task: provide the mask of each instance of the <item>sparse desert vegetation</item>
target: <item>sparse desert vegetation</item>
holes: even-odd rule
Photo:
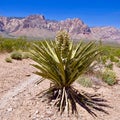
[[[78,44],[71,42],[69,37],[66,33],[62,32],[57,35],[55,41],[38,41],[30,40],[30,41],[25,38],[12,39],[4,38],[0,38],[0,56],[4,56],[1,62],[1,71],[7,68],[9,71],[6,70],[8,76],[1,72],[1,85],[0,90],[1,98],[6,93],[14,86],[18,86],[19,82],[14,82],[9,85],[7,82],[11,74],[10,80],[19,79],[18,81],[23,82],[22,79],[27,78],[33,74],[33,72],[41,76],[46,79],[51,80],[46,82],[37,81],[37,87],[35,87],[35,83],[26,88],[25,92],[16,95],[16,100],[11,100],[0,111],[1,116],[2,116],[2,120],[7,119],[7,116],[3,116],[8,111],[11,115],[8,117],[12,120],[12,115],[17,116],[18,115],[18,120],[23,119],[32,119],[36,116],[38,116],[38,119],[43,120],[42,115],[47,119],[48,118],[58,120],[65,114],[63,112],[69,111],[67,113],[71,115],[70,113],[77,113],[83,115],[80,119],[92,120],[93,118],[88,115],[85,111],[78,106],[78,104],[89,112],[92,116],[98,116],[98,120],[102,120],[103,117],[106,120],[110,119],[110,115],[106,115],[102,113],[97,112],[96,110],[101,111],[107,113],[114,111],[116,115],[120,116],[117,112],[119,108],[118,106],[119,102],[114,105],[112,103],[114,97],[118,94],[116,98],[118,101],[120,93],[116,90],[119,88],[119,84],[120,76],[119,78],[120,69],[119,71],[120,54],[120,50],[119,46],[115,45],[101,44],[96,44],[93,42],[81,42]],[[10,71],[13,66],[17,67],[17,65],[19,66],[21,71],[13,68],[16,75],[19,76],[14,76]],[[43,106],[47,106],[49,110],[51,110],[51,116],[48,117],[47,114],[43,114],[48,110]],[[59,112],[64,114],[62,115],[58,116],[58,113],[54,113],[51,109],[61,111]],[[48,102],[42,102],[45,95],[50,101]],[[29,110],[29,113],[24,114],[25,109],[30,109],[28,107],[33,108]],[[20,100],[20,98],[25,99],[25,103],[21,101],[17,104],[16,102]],[[107,108],[103,109],[103,107],[108,107],[113,105],[115,108]],[[49,89],[41,94],[39,93],[46,89],[47,88]],[[62,119],[65,120],[70,119],[68,116]],[[20,109],[20,104],[22,104],[22,112]],[[39,110],[33,115],[35,109]],[[71,119],[77,119],[73,115]],[[42,110],[41,107],[44,109],[40,113],[39,109]],[[34,68],[28,64],[33,64]],[[110,92],[115,92],[117,93],[110,94]],[[31,104],[27,103],[27,101],[32,102]],[[55,108],[51,107],[54,103]],[[17,115],[14,114],[17,109],[17,114]],[[102,94],[96,96],[97,93]],[[8,61],[12,64],[7,64]],[[28,52],[31,51],[32,55]],[[20,59],[22,61],[16,61]],[[37,98],[42,96],[42,98]],[[15,105],[19,107],[17,108],[15,106]],[[4,85],[4,88],[1,86]],[[18,65],[20,62],[20,66]],[[5,80],[3,83],[3,79]],[[34,97],[34,99],[31,98]],[[23,114],[23,116],[20,115]]]
[[[0,3],[0,120],[120,120],[120,0],[113,1],[107,0],[57,0],[59,1],[53,0],[1,0]]]

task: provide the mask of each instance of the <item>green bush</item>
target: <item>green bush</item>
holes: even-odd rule
[[[17,50],[27,51],[28,51],[28,50],[30,46],[30,42],[28,42],[26,38],[23,38],[21,37],[15,40],[14,41],[14,50],[19,51]]]
[[[0,52],[9,52],[21,50],[24,51],[28,51],[31,45],[31,43],[34,41],[27,41],[27,39],[22,37],[20,38],[15,39],[9,38],[4,38],[0,37]]]
[[[6,57],[8,58],[5,58],[5,61],[9,63],[12,63],[12,59],[10,57]]]
[[[1,42],[0,45],[0,51],[5,52],[12,52],[13,50],[13,45],[14,43],[12,42],[15,42],[8,39],[4,39],[0,41]]]
[[[111,57],[110,55],[110,58],[111,62],[115,62],[115,63],[119,62],[119,59],[116,57],[112,55]]]
[[[30,56],[29,52],[23,52],[22,54],[22,58],[25,59],[30,58]]]
[[[11,58],[14,59],[18,60],[22,60],[22,53],[19,51],[13,51],[15,52],[11,53]]]
[[[109,69],[105,69],[102,74],[102,76],[103,82],[104,80],[107,84],[112,86],[113,85],[116,83],[116,76],[115,72]]]
[[[86,76],[83,76],[78,79],[78,83],[82,85],[84,87],[92,87],[92,83],[91,79]]]

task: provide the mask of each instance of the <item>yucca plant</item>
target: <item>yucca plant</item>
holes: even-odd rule
[[[104,103],[100,103],[106,101],[97,97],[99,96],[85,93],[86,92],[80,92],[73,87],[72,85],[89,67],[96,57],[100,52],[100,49],[96,46],[94,42],[90,42],[86,44],[83,44],[83,42],[80,42],[80,43],[76,45],[71,41],[69,36],[67,32],[63,31],[60,31],[57,35],[55,41],[49,41],[40,42],[41,45],[37,46],[39,45],[34,44],[32,50],[31,49],[32,59],[38,64],[33,64],[33,66],[39,70],[35,73],[40,76],[51,81],[51,85],[50,88],[45,91],[41,92],[42,96],[43,98],[43,96],[48,98],[49,102],[54,102],[54,105],[58,107],[58,111],[60,111],[61,115],[64,111],[68,111],[68,115],[69,114],[71,110],[72,114],[77,113],[77,104],[78,104],[89,112],[89,113],[94,116],[98,116],[94,113],[94,110],[103,111],[101,112],[107,113],[106,111],[101,108],[103,107],[107,107],[109,106]],[[37,82],[40,83],[40,81]]]

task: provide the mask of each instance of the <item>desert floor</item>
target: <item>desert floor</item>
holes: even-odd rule
[[[80,107],[78,107],[79,114],[78,118],[74,116],[67,117],[64,113],[61,117],[58,113],[57,113],[55,108],[52,107],[45,102],[41,99],[36,96],[39,92],[49,87],[49,83],[48,81],[44,81],[38,85],[35,84],[38,79],[40,79],[40,77],[36,75],[32,74],[37,70],[30,65],[34,62],[29,59],[25,59],[21,61],[13,60],[13,62],[8,64],[5,60],[5,58],[10,55],[6,53],[4,54],[0,54],[0,120],[120,120],[120,68],[116,68],[115,66],[114,70],[116,71],[118,82],[119,83],[113,86],[109,86],[104,83],[94,85],[94,87],[90,88],[85,88],[76,83],[73,85],[80,90],[88,91],[90,93],[100,93],[102,98],[108,100],[108,104],[113,108],[105,108],[109,113],[109,115],[99,112],[97,112],[98,117],[94,118],[90,115],[83,109]]]

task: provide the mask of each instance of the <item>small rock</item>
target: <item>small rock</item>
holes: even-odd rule
[[[38,87],[38,85],[36,84],[33,85],[36,87]]]
[[[45,116],[41,115],[40,118],[43,119],[44,117]]]
[[[31,113],[30,115],[27,117],[31,117]]]
[[[40,111],[36,110],[35,114],[39,114],[39,112]]]
[[[29,76],[27,77],[32,76],[30,74],[26,74],[26,76]]]
[[[49,109],[50,107],[51,106],[46,106],[46,109]]]
[[[34,117],[33,116],[32,120],[40,120],[38,118]]]
[[[52,111],[48,110],[46,112],[47,116],[49,116],[49,117],[53,115],[54,113]]]
[[[13,108],[11,107],[7,109],[8,112],[12,112],[13,110]]]

